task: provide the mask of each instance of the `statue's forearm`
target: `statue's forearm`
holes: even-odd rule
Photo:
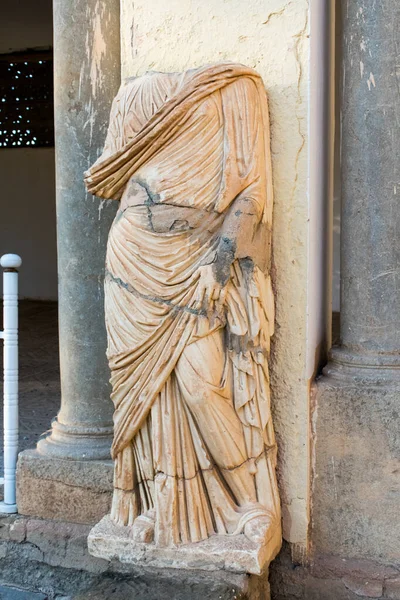
[[[246,256],[246,249],[252,241],[255,229],[259,221],[259,210],[255,202],[251,199],[243,198],[239,198],[231,205],[220,232],[220,239],[213,264],[214,273],[217,280],[220,284],[225,285],[229,279],[231,265],[236,258]]]

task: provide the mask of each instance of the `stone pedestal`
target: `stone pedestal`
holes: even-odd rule
[[[398,193],[400,178],[400,110],[399,77],[395,67],[400,41],[399,23],[400,5],[389,0],[378,3],[361,0],[346,4],[343,17],[342,171],[341,306],[341,346],[332,349],[330,362],[314,389],[314,424],[315,447],[313,502],[313,546],[316,553],[378,559],[383,562],[399,561],[400,501],[398,471],[400,456],[400,441],[398,433],[398,411],[400,392],[400,310],[399,279],[400,249],[400,215]]]
[[[110,511],[112,495],[113,475],[113,464],[111,460],[105,461],[66,460],[42,455],[37,450],[28,450],[20,453],[17,472],[17,500],[19,514],[24,515],[92,525]]]
[[[313,495],[313,519],[312,540],[316,554],[377,560],[385,564],[398,564],[399,558],[400,522],[400,493],[398,467],[400,457],[399,420],[398,416],[400,391],[400,385],[375,384],[324,375],[315,386],[313,400],[316,418],[316,435]]]
[[[93,556],[111,561],[116,560],[125,564],[158,568],[193,569],[208,571],[226,571],[261,575],[279,552],[282,541],[281,529],[280,524],[270,530],[268,538],[261,547],[248,539],[243,535],[231,536],[215,535],[201,542],[184,544],[176,548],[158,547],[153,543],[140,543],[133,540],[130,535],[132,529],[114,524],[108,515],[91,530],[88,539],[89,551]]]

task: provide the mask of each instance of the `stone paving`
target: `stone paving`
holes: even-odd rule
[[[19,451],[35,447],[40,435],[50,428],[52,419],[56,416],[60,405],[60,386],[58,332],[57,303],[55,302],[25,300],[20,302],[19,315],[19,367],[20,373],[19,396]],[[3,450],[2,446],[3,424],[3,403],[0,401],[0,473],[3,468]],[[3,344],[0,344],[0,360],[2,361]],[[0,381],[0,389],[1,395],[3,382],[1,376]],[[1,317],[0,329],[2,329],[2,315]]]
[[[87,537],[92,526],[87,525],[40,519],[18,515],[0,515],[0,600],[3,591],[14,595],[9,598],[56,600],[233,600],[255,598],[259,600],[267,596],[253,596],[251,592],[257,589],[263,590],[267,585],[266,578],[251,577],[241,574],[221,571],[217,574],[213,572],[172,569],[155,569],[143,564],[139,566],[122,564],[114,560],[110,562],[92,556],[88,554]],[[24,591],[32,596],[19,596]]]
[[[13,587],[5,586],[0,585],[0,600],[47,600],[48,596],[44,595],[44,594],[21,590]]]

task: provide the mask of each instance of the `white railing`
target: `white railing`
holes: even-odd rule
[[[4,342],[3,354],[4,376],[4,386],[3,390],[4,400],[3,406],[4,414],[3,418],[4,426],[4,477],[0,479],[0,483],[4,483],[4,501],[0,503],[0,513],[17,513],[16,494],[16,470],[18,451],[18,270],[22,262],[18,255],[6,254],[1,257],[0,264],[3,269],[3,331],[0,331],[0,337]]]

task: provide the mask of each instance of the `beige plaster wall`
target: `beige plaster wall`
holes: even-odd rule
[[[308,206],[308,150],[309,8],[307,0],[169,0],[121,0],[122,48],[122,77],[140,74],[147,70],[175,71],[223,60],[237,61],[257,69],[262,76],[269,94],[272,131],[272,147],[275,196],[274,229],[274,280],[277,302],[276,330],[272,365],[273,399],[276,429],[279,443],[279,474],[283,509],[285,538],[301,547],[306,541],[308,522],[309,453],[308,448],[308,385],[305,379],[306,338]]]

